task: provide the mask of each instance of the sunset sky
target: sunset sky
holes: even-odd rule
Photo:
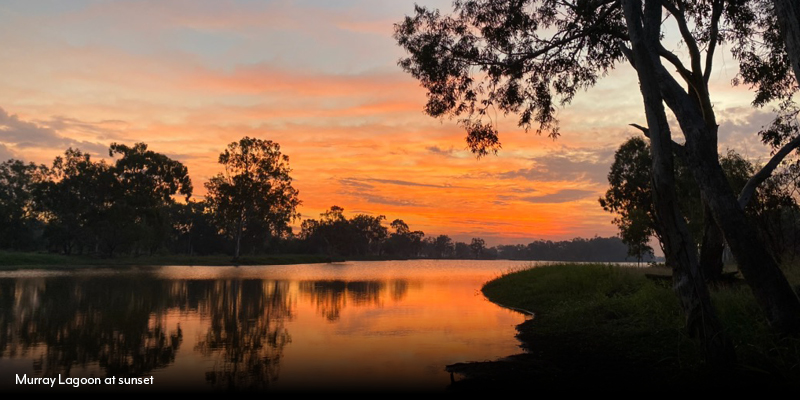
[[[627,124],[645,122],[634,70],[624,64],[560,112],[562,137],[555,140],[516,128],[515,116],[499,117],[502,147],[498,155],[477,159],[466,149],[465,132],[451,120],[437,120],[422,114],[426,92],[396,64],[404,54],[392,37],[394,24],[413,11],[414,1],[384,0],[301,1],[229,0],[222,1],[178,0],[171,1],[3,0],[0,4],[0,161],[11,158],[48,164],[70,146],[107,159],[108,144],[146,142],[152,150],[168,155],[188,165],[198,199],[204,195],[203,183],[222,169],[215,160],[227,144],[247,136],[277,141],[290,160],[295,187],[300,191],[303,218],[314,218],[334,204],[344,208],[347,216],[362,213],[398,218],[428,235],[448,234],[459,241],[482,236],[488,244],[528,242],[532,240],[616,235],[617,229],[596,201],[608,187],[606,178],[616,147],[638,132]],[[769,152],[754,134],[769,121],[771,109],[752,109],[748,89],[729,85],[736,73],[736,60],[720,51],[711,89],[720,128],[720,149],[732,148],[755,160],[764,160]],[[416,0],[418,4],[450,11],[450,1]]]

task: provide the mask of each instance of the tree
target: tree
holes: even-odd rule
[[[554,0],[456,0],[453,16],[416,6],[416,13],[395,26],[395,39],[410,55],[399,62],[400,66],[421,82],[429,97],[424,111],[433,117],[455,116],[467,130],[467,144],[479,157],[499,149],[498,132],[486,112],[492,109],[519,115],[519,126],[529,129],[536,123],[538,132],[546,131],[553,137],[559,136],[556,106],[568,104],[580,89],[588,88],[618,63],[626,61],[637,71],[651,143],[653,203],[656,219],[663,232],[667,262],[673,266],[675,289],[681,301],[690,331],[700,337],[710,361],[726,365],[734,354],[721,329],[702,278],[694,243],[676,202],[673,152],[682,153],[701,191],[711,217],[724,234],[749,285],[773,327],[782,332],[800,333],[800,303],[744,214],[720,167],[717,151],[717,126],[708,86],[714,53],[721,42],[734,41],[754,25],[755,5],[747,2],[714,0],[698,3],[683,1],[637,0],[558,1]],[[674,21],[688,50],[688,60],[683,60],[662,41],[662,23]],[[686,140],[685,147],[673,142],[666,114],[665,103],[676,117]],[[678,79],[661,64],[663,59],[677,69]]]
[[[448,258],[453,257],[455,250],[454,245],[452,240],[449,236],[445,235],[440,235],[432,239],[432,245],[434,254],[433,257],[436,258]]]
[[[471,250],[468,244],[463,242],[456,242],[454,245],[454,258],[459,259],[467,259],[471,258]]]
[[[675,115],[686,139],[685,156],[715,221],[724,234],[741,270],[768,319],[777,330],[788,333],[800,333],[800,303],[772,257],[745,216],[743,208],[731,189],[718,160],[717,147],[717,125],[709,95],[708,83],[714,49],[725,35],[720,35],[719,20],[724,13],[731,23],[742,22],[753,10],[746,10],[747,5],[717,1],[712,3],[710,20],[702,20],[709,8],[647,0],[643,13],[640,1],[623,2],[632,47],[627,53],[638,74],[649,127],[654,157],[654,176],[663,176],[667,171],[657,171],[656,156],[664,160],[672,155],[673,144],[664,108],[665,103]],[[672,52],[664,57],[679,70],[690,90],[686,91],[661,63],[660,27],[662,15],[662,5],[677,21],[683,37],[690,49],[690,67],[686,67]],[[698,22],[702,34],[695,38],[688,27],[688,21],[693,19]],[[708,45],[704,64],[699,48],[702,44]],[[664,168],[669,163],[665,160],[658,168]]]
[[[608,175],[609,188],[604,197],[599,199],[600,204],[604,210],[617,214],[613,221],[619,228],[623,242],[629,246],[628,254],[640,260],[646,255],[653,255],[653,250],[648,244],[651,237],[656,236],[660,237],[655,219],[650,186],[650,166],[652,162],[648,145],[641,137],[633,137],[621,145],[615,153],[614,160]]]
[[[114,176],[109,165],[103,161],[94,162],[89,154],[70,148],[63,155],[55,158],[46,181],[42,183],[37,194],[37,204],[44,220],[47,224],[44,235],[50,246],[65,254],[70,254],[77,250],[79,254],[85,249],[95,249],[99,247],[102,239],[106,243],[114,243],[114,238],[126,232],[112,232],[105,229],[108,225],[105,221],[109,217],[108,210],[114,202]]]
[[[486,251],[485,241],[481,238],[473,238],[469,246],[474,258],[479,259]]]
[[[654,213],[650,187],[651,163],[649,144],[642,137],[632,137],[621,145],[615,153],[615,158],[608,175],[609,189],[599,201],[604,210],[617,214],[613,221],[619,228],[622,239],[629,247],[629,254],[636,257],[653,252],[647,242],[654,236],[663,241]],[[771,204],[773,209],[780,207],[791,207],[795,204],[785,184],[780,185],[772,178],[759,185],[756,193],[750,196],[745,204],[748,216],[753,220],[776,258],[786,249],[786,245],[778,243],[784,238],[777,236],[764,236],[775,229],[768,220],[772,219],[772,224],[779,220],[775,212],[765,209],[764,204]],[[680,209],[685,217],[696,246],[701,248],[701,260],[707,250],[709,229],[708,224],[713,222],[703,210],[700,192],[685,162],[677,158],[675,167],[676,185]],[[727,154],[720,157],[720,164],[734,192],[741,192],[757,168],[732,149]],[[711,261],[707,254],[705,262],[701,262],[705,279],[710,282],[720,280],[722,272],[722,242],[720,248],[713,256],[717,260]]]
[[[281,236],[290,231],[289,223],[300,217],[296,209],[301,203],[298,197],[298,191],[292,187],[288,156],[281,154],[279,144],[268,140],[245,137],[239,141],[230,143],[225,151],[220,154],[218,161],[226,169],[204,185],[208,189],[207,201],[216,219],[228,234],[233,237],[235,242],[234,257],[239,259],[242,237],[246,235],[252,238],[267,240],[271,236]]]
[[[118,225],[123,224],[134,233],[134,252],[138,254],[139,247],[143,247],[151,254],[166,242],[172,230],[169,207],[175,203],[174,196],[181,194],[187,202],[191,196],[193,188],[187,169],[181,162],[174,160],[163,154],[149,150],[146,143],[137,143],[132,147],[122,144],[112,143],[109,149],[109,156],[121,155],[110,171],[115,177],[114,200],[110,207],[114,217],[106,223]]]
[[[411,231],[407,224],[402,219],[394,219],[390,225],[396,231],[388,236],[387,245],[390,252],[398,256],[407,258],[414,257],[418,257],[422,248],[424,235],[423,231]]]
[[[382,224],[385,219],[384,215],[372,216],[364,214],[358,214],[350,219],[349,223],[353,232],[353,240],[356,254],[360,255],[373,254],[379,255],[381,251],[381,247],[388,236],[388,229]]]
[[[19,250],[27,250],[35,247],[35,229],[37,225],[36,206],[34,194],[47,175],[47,168],[43,165],[38,166],[32,163],[27,164],[22,161],[11,159],[0,164],[0,248],[9,248]]]
[[[372,216],[364,214],[358,214],[348,220],[344,215],[344,208],[335,205],[320,215],[320,220],[308,219],[303,221],[301,225],[301,237],[309,251],[348,256],[356,255],[361,256],[371,254],[380,255],[385,241],[388,235],[388,229],[381,224],[385,220],[385,216]]]

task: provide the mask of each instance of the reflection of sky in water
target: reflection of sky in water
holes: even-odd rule
[[[482,283],[504,272],[525,266],[526,262],[498,261],[431,261],[426,260],[257,267],[178,267],[86,270],[77,272],[6,272],[0,279],[0,387],[13,389],[14,375],[26,373],[35,376],[155,376],[153,388],[241,388],[298,390],[343,388],[412,389],[421,387],[442,391],[450,381],[443,366],[456,362],[489,360],[519,352],[514,327],[525,317],[487,302],[478,291]]]

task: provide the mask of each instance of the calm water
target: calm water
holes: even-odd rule
[[[443,367],[456,362],[489,360],[520,352],[514,329],[526,317],[488,302],[478,290],[484,282],[507,271],[524,267],[530,262],[506,261],[444,261],[420,260],[256,267],[160,267],[119,270],[91,270],[66,272],[0,271],[0,390],[28,391],[35,386],[15,384],[16,376],[39,377],[154,377],[152,386],[84,385],[78,388],[56,384],[56,390],[71,391],[189,389],[193,390],[240,389],[278,390],[395,389],[445,390],[451,379]]]

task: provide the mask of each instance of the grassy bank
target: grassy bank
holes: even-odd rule
[[[0,251],[0,270],[27,269],[41,268],[46,269],[61,269],[93,267],[173,265],[196,266],[254,265],[275,265],[338,262],[344,260],[327,256],[313,255],[271,255],[243,256],[235,261],[228,255],[191,256],[187,255],[161,255],[134,257],[103,258],[87,256],[68,256],[56,254],[42,253],[10,252]]]
[[[685,334],[679,302],[666,281],[656,281],[645,277],[646,269],[633,269],[600,265],[573,265],[567,264],[542,267],[508,274],[485,284],[482,292],[492,301],[505,306],[529,310],[535,313],[535,317],[519,326],[519,338],[531,353],[509,358],[514,367],[500,363],[463,364],[452,367],[452,371],[490,381],[501,380],[535,382],[541,385],[565,385],[577,381],[598,387],[612,387],[616,385],[669,387],[700,386],[729,388],[756,385],[779,386],[800,386],[800,340],[777,337],[770,332],[747,286],[740,283],[713,289],[712,299],[736,349],[740,365],[722,374],[706,371],[697,343]],[[790,272],[791,279],[798,275]]]

